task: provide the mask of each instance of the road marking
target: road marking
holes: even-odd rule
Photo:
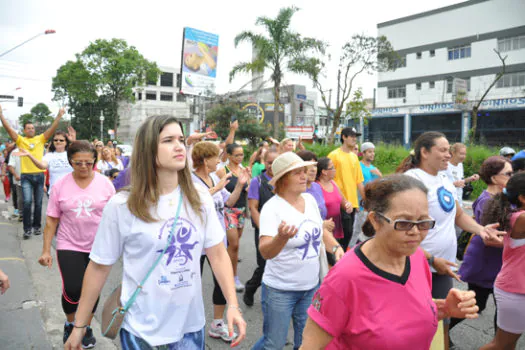
[[[0,222],[0,225],[15,226],[15,225],[10,223]]]
[[[0,261],[22,261],[23,263],[24,259],[16,257],[8,257],[4,258],[0,258]]]

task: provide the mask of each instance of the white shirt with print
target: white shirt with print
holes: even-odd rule
[[[171,243],[164,256],[152,273],[124,319],[123,328],[154,346],[178,342],[186,333],[200,331],[205,326],[205,317],[201,283],[200,260],[201,252],[222,242],[224,233],[215,212],[214,202],[207,191],[198,189],[202,204],[200,212],[202,219],[193,211],[187,202],[182,205],[181,211]],[[123,272],[121,301],[124,306],[159,255],[165,247],[177,208],[180,194],[180,186],[174,192],[160,197],[156,214],[161,220],[153,223],[146,223],[131,214],[127,206],[127,192],[117,193],[107,204],[93,244],[90,259],[99,264],[112,266],[122,255],[124,268]]]
[[[452,262],[456,262],[457,244],[457,240],[455,228],[456,204],[455,204],[457,192],[455,187],[443,172],[439,172],[437,176],[432,175],[420,169],[412,169],[404,173],[418,179],[424,183],[428,190],[427,196],[429,208],[429,214],[436,222],[435,227],[429,231],[426,237],[421,243],[421,247],[436,257],[440,257]],[[436,272],[435,268],[431,267],[432,272]]]
[[[49,190],[50,194],[53,186],[57,181],[69,173],[73,172],[73,169],[68,161],[67,152],[49,152],[44,155],[43,160],[48,163],[49,177],[49,184],[50,182]]]
[[[21,174],[21,166],[20,157],[13,154],[19,152],[19,148],[15,148],[12,152],[9,158],[9,161],[7,165],[13,167],[16,173],[20,178]],[[21,185],[21,183],[18,179],[17,181],[14,175],[13,176],[13,184],[16,185]],[[10,170],[6,170],[7,173]]]
[[[262,208],[260,219],[260,235],[273,237],[278,234],[278,227],[282,220],[288,224],[299,228],[297,235],[289,239],[279,254],[272,259],[267,260],[262,282],[273,288],[286,291],[304,291],[309,290],[317,286],[319,282],[319,253],[322,236],[322,219],[316,202],[312,194],[302,193],[305,203],[305,212],[301,213],[279,195],[273,196]]]
[[[453,183],[456,181],[465,179],[464,178],[464,172],[463,163],[458,163],[458,165],[457,166],[449,162],[448,165],[447,169],[445,172],[449,180]],[[462,205],[463,188],[459,187],[456,187],[457,197],[457,199],[460,205]]]

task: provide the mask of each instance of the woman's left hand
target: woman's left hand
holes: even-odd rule
[[[438,308],[438,312],[442,318],[461,318],[474,319],[478,317],[479,308],[476,304],[475,293],[474,291],[462,291],[452,287],[448,294],[446,300],[441,299],[435,301]]]
[[[342,247],[339,247],[336,251],[334,255],[335,255],[335,259],[337,263],[342,257],[343,257],[345,253]]]
[[[232,337],[234,333],[234,326],[237,326],[238,332],[238,337],[234,340],[232,342],[231,346],[232,348],[239,345],[245,338],[246,334],[246,323],[244,319],[238,306],[228,306],[227,315],[227,319],[229,336]]]
[[[483,227],[478,234],[482,238],[484,242],[489,241],[491,241],[497,243],[502,243],[503,241],[503,236],[507,234],[505,231],[500,231],[495,228],[499,227],[499,223],[493,223],[495,224],[490,224]]]
[[[351,214],[352,213],[354,208],[353,207],[352,203],[348,201],[345,204],[345,211],[349,214]]]

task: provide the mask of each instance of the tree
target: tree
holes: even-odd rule
[[[371,113],[367,107],[367,103],[364,99],[362,90],[363,89],[359,88],[354,92],[352,100],[347,103],[346,109],[346,113],[348,117],[355,121],[360,121],[362,118],[366,123],[371,116]]]
[[[123,39],[114,39],[110,40],[98,39],[79,54],[76,54],[76,61],[69,61],[58,69],[57,74],[53,79],[54,100],[67,100],[74,113],[82,106],[89,103],[94,104],[99,103],[102,95],[109,106],[106,117],[111,117],[116,136],[119,122],[118,109],[119,102],[123,101],[134,102],[133,87],[144,85],[146,81],[157,80],[160,72],[155,63],[144,58],[135,47],[129,46]]]
[[[206,123],[211,126],[218,136],[224,139],[227,137],[232,116],[235,116],[239,123],[239,128],[236,133],[236,136],[241,139],[249,139],[252,145],[256,145],[260,140],[268,137],[269,133],[262,124],[260,124],[255,116],[247,112],[240,109],[239,106],[233,103],[229,103],[225,104],[219,104],[206,112]]]
[[[30,110],[30,113],[26,113],[19,116],[19,124],[22,129],[26,122],[30,122],[34,124],[37,135],[43,132],[53,123],[54,119],[50,110],[46,104],[42,103],[39,103]]]
[[[472,109],[472,126],[469,132],[469,143],[474,144],[476,141],[477,124],[478,120],[478,114],[479,108],[487,95],[490,91],[496,84],[499,79],[505,74],[506,70],[506,60],[508,56],[502,57],[498,50],[494,49],[494,51],[498,56],[502,64],[501,70],[495,77],[493,81],[486,90],[482,96],[477,103],[475,103]]]
[[[302,66],[302,70],[307,72],[315,87],[320,92],[322,101],[326,108],[329,115],[332,115],[332,126],[328,140],[329,145],[334,143],[334,136],[343,119],[347,116],[350,110],[345,108],[352,93],[354,81],[357,76],[363,73],[371,73],[375,71],[387,71],[394,70],[399,57],[385,36],[375,37],[360,35],[353,35],[351,39],[342,48],[342,52],[339,60],[337,84],[337,95],[336,104],[334,109],[327,97],[321,81],[326,74],[326,66],[322,59],[316,58],[312,58],[298,63]]]
[[[243,31],[235,37],[234,43],[236,47],[243,42],[250,42],[254,51],[254,59],[250,62],[242,62],[235,65],[230,73],[230,82],[239,73],[262,73],[266,70],[271,71],[271,81],[273,82],[274,96],[274,106],[280,106],[280,89],[284,74],[287,71],[299,74],[303,74],[307,73],[304,66],[299,63],[309,59],[309,53],[316,52],[324,53],[326,45],[325,43],[314,38],[304,37],[290,29],[291,20],[293,15],[299,10],[297,7],[287,7],[281,9],[275,19],[269,18],[264,16],[256,18],[256,25],[261,26],[266,30],[266,35],[258,34],[251,31]],[[275,112],[273,120],[273,136],[278,139],[279,114]]]

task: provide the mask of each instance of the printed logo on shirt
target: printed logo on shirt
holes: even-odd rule
[[[52,159],[49,163],[49,168],[69,168],[70,166],[70,165],[67,159]]]
[[[91,212],[96,209],[92,206],[94,202],[94,200],[90,197],[81,197],[74,200],[76,204],[76,208],[70,210],[76,213],[76,218],[79,218],[92,217],[92,216]]]
[[[185,266],[189,261],[193,261],[192,251],[199,242],[200,241],[191,241],[193,235],[196,231],[195,226],[187,220],[183,218],[179,218],[175,228],[175,232],[171,238],[170,243],[164,254],[167,255],[166,266],[169,266],[172,262],[180,266]],[[172,226],[174,218],[170,218],[162,227],[158,239],[162,239],[163,236],[168,236]],[[164,249],[161,249],[156,251],[161,254]]]
[[[312,300],[312,306],[319,312],[321,311],[322,301],[323,299],[320,293],[320,291],[316,291],[315,295],[314,293],[314,297]]]
[[[34,149],[35,148],[35,144],[33,143],[31,143],[28,145],[30,150]]]
[[[319,253],[319,248],[321,241],[321,236],[322,232],[317,222],[310,220],[304,220],[299,226],[299,232],[304,232],[303,238],[305,242],[303,245],[297,247],[298,250],[302,250],[302,260],[308,259],[317,258]],[[295,236],[298,237],[299,233]],[[312,249],[309,248],[312,247]]]
[[[166,285],[170,284],[171,281],[166,277],[168,276],[162,275],[160,279],[158,281],[158,285]]]
[[[446,188],[442,186],[442,187],[438,188],[437,193],[438,202],[443,210],[448,213],[452,211],[454,209],[455,203],[454,198],[451,192],[449,192]]]

